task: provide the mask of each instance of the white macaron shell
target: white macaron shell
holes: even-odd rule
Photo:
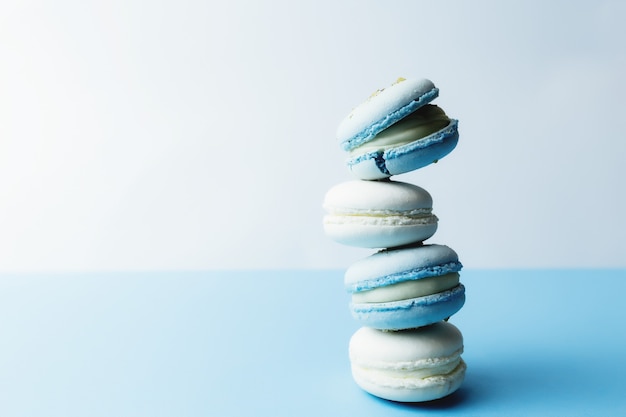
[[[349,352],[353,375],[357,384],[370,393],[379,397],[397,401],[425,401],[443,397],[458,389],[464,377],[465,365],[460,356],[463,349],[463,339],[459,330],[448,322],[439,322],[432,325],[418,329],[396,332],[386,332],[364,327],[359,329],[350,339]]]
[[[433,201],[431,196],[424,188],[408,183],[397,181],[367,181],[353,180],[338,184],[330,189],[327,193],[324,200],[324,207],[331,213],[357,214],[387,210],[400,213],[417,209],[432,208]]]
[[[423,378],[401,378],[387,377],[374,374],[369,370],[352,365],[352,374],[355,381],[362,389],[371,394],[384,399],[399,402],[422,402],[436,400],[447,396],[458,390],[462,384],[465,376],[466,368],[466,364],[461,358],[459,363],[450,373]]]
[[[415,224],[406,224],[402,218],[396,217],[399,221],[395,223],[381,224],[374,218],[363,217],[361,223],[356,223],[334,222],[332,217],[328,217],[324,224],[324,230],[326,235],[338,243],[350,246],[375,249],[397,247],[423,241],[433,236],[437,229],[437,218],[432,215],[428,222]],[[374,220],[372,223],[367,220]]]
[[[384,118],[389,114],[393,112],[435,88],[435,86],[430,80],[424,79],[414,79],[410,80],[403,80],[375,93],[364,102],[355,108],[340,124],[337,131],[337,138],[341,141],[348,140],[378,121]]]
[[[324,207],[328,213],[324,218],[324,229],[327,235],[339,243],[358,247],[377,248],[394,247],[422,241],[432,236],[437,228],[437,218],[432,213],[432,198],[426,190],[412,184],[393,181],[356,181],[343,182],[330,189],[324,198]]]
[[[463,338],[461,332],[451,323],[439,322],[430,326],[397,332],[387,332],[367,327],[362,327],[352,336],[349,347],[351,360],[366,367],[385,368],[389,367],[389,369],[396,367],[399,363],[416,361],[424,359],[432,359],[449,357],[459,352],[463,347]]]

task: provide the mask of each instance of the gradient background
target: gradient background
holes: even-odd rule
[[[321,226],[323,195],[330,186],[350,178],[334,136],[337,123],[372,92],[393,82],[398,76],[431,78],[441,90],[436,103],[460,122],[461,139],[456,150],[437,164],[396,178],[418,184],[432,193],[440,230],[430,241],[449,245],[459,253],[466,268],[531,268],[626,267],[625,139],[623,130],[626,63],[626,2],[616,1],[264,1],[119,1],[7,1],[0,6],[0,272],[42,271],[342,268],[372,251],[344,247],[325,238]]]

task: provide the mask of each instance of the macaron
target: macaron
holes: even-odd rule
[[[426,190],[413,184],[395,181],[366,181],[354,180],[338,184],[330,189],[325,196],[323,206],[327,212],[323,222],[324,229],[327,235],[339,243],[352,246],[368,248],[389,248],[424,241],[433,235],[437,228],[438,219],[432,212],[432,198]]]
[[[438,399],[446,396],[457,390],[464,380],[466,365],[461,357],[463,350],[463,338],[461,332],[452,324],[445,322],[439,322],[430,326],[399,332],[386,332],[366,327],[361,328],[352,336],[349,346],[349,354],[353,378],[357,384],[368,393],[384,399],[401,402],[420,402]]]
[[[420,245],[380,251],[356,262],[347,269],[344,282],[347,290],[351,295],[350,309],[353,316],[361,325],[384,330],[398,330],[422,327],[448,318],[460,310],[465,303],[465,289],[459,280],[459,271],[463,268],[455,251],[446,245]]]
[[[438,96],[439,90],[429,79],[405,79],[401,78],[389,87],[375,92],[364,102],[356,107],[340,124],[337,131],[337,137],[343,149],[349,153],[347,164],[350,170],[357,178],[367,180],[385,178],[419,169],[441,159],[453,150],[458,142],[458,121],[449,118],[441,108],[428,104]]]

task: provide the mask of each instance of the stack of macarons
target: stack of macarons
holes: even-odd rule
[[[391,180],[391,176],[413,171],[438,161],[454,149],[458,141],[457,121],[449,118],[438,106],[429,103],[438,96],[439,91],[431,81],[424,79],[409,80],[399,79],[396,83],[375,93],[351,112],[339,126],[337,135],[343,149],[350,154],[346,164],[357,179],[336,185],[327,192],[324,201],[324,230],[329,237],[342,244],[379,250],[350,266],[345,273],[345,285],[352,298],[350,304],[352,315],[363,326],[351,337],[349,351],[353,377],[358,385],[371,394],[389,400],[407,402],[428,401],[443,397],[458,389],[464,378],[466,366],[462,359],[463,339],[459,330],[447,320],[460,309],[465,301],[465,289],[459,280],[460,263],[457,254],[448,246],[423,243],[437,231],[438,219],[432,211],[433,199],[425,189],[409,183]]]

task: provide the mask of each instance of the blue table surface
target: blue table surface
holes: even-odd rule
[[[464,333],[467,376],[461,389],[445,399],[421,404],[401,404],[378,399],[363,392],[352,382],[347,354],[348,339],[358,327],[347,310],[348,297],[343,288],[343,271],[276,271],[115,273],[0,275],[0,416],[80,417],[113,416],[387,416],[423,415],[504,416],[626,416],[626,312],[626,270],[589,270],[464,270],[461,278],[467,289],[467,304],[451,321]]]

